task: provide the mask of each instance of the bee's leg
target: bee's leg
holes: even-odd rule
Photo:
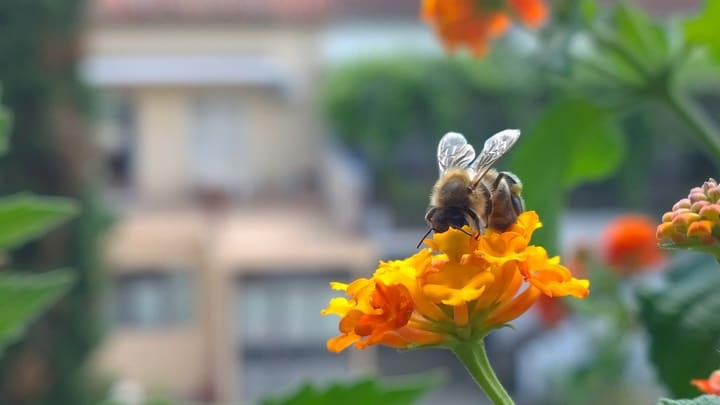
[[[483,222],[483,228],[479,227],[476,229],[480,232],[481,228],[483,230],[487,226],[489,222],[489,218],[492,211],[492,206],[493,202],[492,199],[492,195],[489,189],[484,183],[480,182],[477,187],[483,195],[485,204],[484,207],[484,212],[480,216]]]
[[[514,195],[511,188],[512,180],[509,176],[505,176],[501,172],[493,184],[492,203],[492,211],[489,218],[489,226],[496,230],[503,231],[515,223],[519,214],[517,205],[513,198]]]
[[[481,221],[480,219],[475,211],[471,209],[467,209],[465,212],[469,223],[473,229],[474,229],[478,232],[475,236],[476,240],[481,234],[485,227],[481,225]]]
[[[493,191],[497,189],[501,182],[505,182],[509,185],[512,207],[516,214],[524,213],[524,202],[520,194],[522,186],[519,180],[515,175],[508,172],[499,172],[493,184]]]
[[[512,194],[511,199],[513,208],[518,215],[524,212],[524,203],[523,198],[515,194]]]

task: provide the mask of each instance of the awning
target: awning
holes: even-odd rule
[[[196,54],[174,55],[138,55],[125,54],[121,55],[100,55],[87,57],[81,64],[81,73],[91,84],[99,86],[197,86],[220,85],[241,85],[282,87],[288,82],[288,78],[275,63],[267,58],[246,56],[224,55],[200,55]]]

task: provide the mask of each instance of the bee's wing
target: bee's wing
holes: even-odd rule
[[[447,132],[440,141],[438,145],[437,158],[441,177],[448,169],[455,167],[468,168],[476,157],[474,148],[468,143],[463,135],[453,132]]]
[[[521,133],[518,129],[508,129],[497,133],[486,140],[483,149],[474,165],[475,173],[472,183],[472,187],[475,188],[482,178],[497,160],[498,160],[512,147],[519,137]]]

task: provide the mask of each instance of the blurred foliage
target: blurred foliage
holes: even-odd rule
[[[29,275],[6,272],[0,275],[0,356],[7,345],[21,337],[29,323],[42,313],[68,290],[74,278],[68,269],[55,271],[38,275]],[[57,198],[45,198],[24,194],[0,198],[0,252],[5,252],[10,249],[42,235],[52,228],[75,214],[75,206],[70,200]],[[10,113],[0,106],[0,145],[6,145],[9,134]],[[5,147],[0,147],[0,156],[6,152]]]
[[[657,405],[720,405],[720,397],[711,395],[705,395],[692,399],[679,399],[681,400],[666,399],[664,398],[659,401]]]
[[[135,403],[131,405],[199,405],[199,404],[181,401],[173,401],[165,399],[150,399],[145,401],[140,404]],[[130,405],[123,402],[119,402],[115,400],[106,400],[101,402],[96,405]]]
[[[696,18],[686,22],[684,29],[687,39],[690,43],[704,47],[708,50],[710,54],[716,61],[720,63],[720,24],[717,23],[720,21],[720,4],[716,1],[707,1],[705,4],[705,10]]]
[[[68,404],[77,405],[94,404],[98,399],[88,391],[91,376],[85,373],[85,362],[99,338],[97,291],[98,262],[97,257],[98,236],[104,221],[90,186],[93,173],[88,134],[82,117],[89,106],[88,92],[78,79],[77,66],[81,48],[79,38],[85,6],[84,0],[53,2],[41,0],[8,0],[0,3],[0,20],[4,29],[0,39],[0,79],[4,103],[12,113],[12,135],[10,139],[10,153],[0,159],[0,193],[11,194],[23,189],[31,193],[71,197],[77,201],[76,221],[52,231],[43,239],[24,245],[9,256],[13,269],[26,274],[49,268],[70,267],[75,281],[65,296],[30,327],[23,340],[7,348],[0,362],[0,403],[17,405]],[[23,210],[42,210],[42,205],[36,204]],[[0,124],[7,121],[0,115]]]
[[[589,346],[593,348],[587,359],[569,372],[553,381],[553,386],[544,402],[548,404],[566,403],[587,405],[612,403],[629,404],[643,402],[635,398],[644,396],[631,381],[628,381],[625,371],[627,367],[634,335],[638,331],[635,315],[622,295],[623,277],[613,272],[599,258],[588,255],[583,258],[582,267],[591,283],[591,293],[585,300],[568,300],[564,301],[579,317],[580,328],[591,331]]]
[[[28,194],[20,194],[13,196],[0,198],[0,250],[12,248],[25,243],[29,240],[44,234],[49,230],[72,215],[76,213],[77,207],[73,202],[67,199],[57,198],[39,197]]]
[[[379,404],[390,405],[407,405],[415,403],[422,395],[437,385],[436,381],[427,379],[410,382],[400,382],[390,383],[384,379],[382,385],[376,378],[368,378],[348,383],[335,383],[327,387],[319,388],[312,383],[308,383],[302,386],[296,391],[282,398],[276,399],[265,399],[261,401],[261,405],[333,405],[337,404],[354,405]]]
[[[70,287],[73,281],[72,272],[68,270],[57,270],[37,275],[15,274],[0,274],[0,315],[0,356],[6,346],[22,336],[28,323],[44,312],[62,296]]]
[[[527,207],[538,212],[545,226],[539,230],[535,240],[554,252],[558,251],[555,241],[560,210],[565,204],[564,198],[571,189],[584,182],[601,180],[609,175],[619,166],[624,154],[624,141],[622,134],[611,113],[594,103],[584,99],[564,99],[548,107],[532,129],[518,144],[510,166],[522,180],[524,185],[523,193]]]
[[[12,116],[8,110],[2,106],[0,106],[0,154],[7,152],[8,139],[12,121]]]
[[[720,366],[720,319],[718,315],[720,308],[720,274],[717,263],[711,256],[695,255],[680,255],[672,264],[666,287],[659,291],[645,292],[641,294],[641,319],[650,335],[650,358],[655,365],[659,376],[670,391],[676,396],[687,397],[697,394],[697,389],[688,383],[692,379],[703,378]]]

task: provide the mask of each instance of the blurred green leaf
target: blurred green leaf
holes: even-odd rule
[[[657,405],[720,405],[720,397],[716,396],[707,395],[703,395],[692,399],[682,399],[678,400],[668,399],[664,398],[659,401]]]
[[[4,108],[0,107],[0,155],[6,153],[9,141],[10,129],[12,120],[12,116],[8,110]]]
[[[595,0],[581,0],[579,3],[579,7],[580,15],[582,22],[588,25],[595,21],[598,15],[598,6]]]
[[[639,7],[623,1],[616,9],[614,17],[616,30],[619,42],[623,44],[627,47],[634,53],[639,56],[638,59],[648,64],[649,69],[662,64],[666,59],[669,54],[669,39],[664,29],[651,18]]]
[[[357,381],[346,383],[336,383],[324,388],[319,388],[311,383],[307,383],[291,394],[283,398],[262,400],[261,405],[334,405],[338,404],[349,405],[365,405],[369,404],[400,405],[412,404],[428,391],[437,385],[437,378],[426,378],[413,382],[395,383],[391,384],[387,383],[380,384],[376,378],[368,378]]]
[[[708,0],[703,11],[694,19],[688,21],[685,25],[685,33],[687,41],[693,44],[707,47],[713,57],[720,63],[720,3],[716,0]]]
[[[680,70],[676,67],[687,58],[679,57],[679,45],[683,43],[675,38],[679,35],[677,24],[662,24],[650,17],[645,10],[626,1],[621,2],[587,24],[587,35],[592,44],[585,52],[577,52],[577,74],[580,82],[590,79],[590,84],[599,79],[606,83],[603,96],[625,108],[642,98],[657,96],[667,83]],[[601,98],[595,89],[589,86],[590,93],[596,99]]]
[[[708,255],[679,255],[668,278],[668,285],[662,290],[640,294],[640,317],[650,337],[650,357],[656,368],[657,374],[674,396],[685,397],[699,394],[696,388],[690,384],[690,379],[705,378],[720,365],[720,355],[718,351],[720,344],[720,293],[720,270],[716,261]]]
[[[5,272],[0,275],[0,354],[6,346],[21,337],[29,323],[37,317],[62,296],[68,290],[72,283],[73,277],[69,270],[57,270],[41,274],[9,274]]]
[[[524,188],[523,194],[527,209],[537,211],[545,227],[538,232],[539,241],[551,251],[557,251],[556,237],[558,216],[564,205],[565,193],[580,183],[587,181],[597,181],[608,177],[619,166],[624,154],[624,141],[611,113],[588,100],[582,99],[565,99],[550,106],[539,119],[536,125],[518,142],[511,166],[523,182]]]
[[[19,194],[0,199],[0,251],[15,247],[41,235],[76,213],[77,209],[75,203],[71,200],[63,198],[34,196],[29,194]]]

